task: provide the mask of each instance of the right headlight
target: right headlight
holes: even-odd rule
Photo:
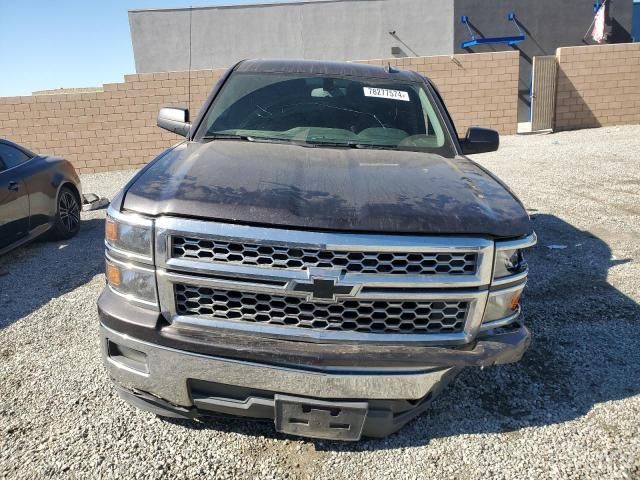
[[[135,214],[123,213],[110,209],[107,212],[105,227],[106,265],[106,280],[110,289],[128,300],[150,308],[158,308],[158,300],[155,271],[153,265],[153,220]]]
[[[122,214],[118,212],[108,211],[105,224],[105,241],[108,247],[112,248],[128,257],[136,257],[146,263],[151,263],[153,255],[153,229],[151,220],[141,217]]]
[[[157,305],[157,300],[155,276],[154,270],[123,262],[117,261],[107,256],[106,261],[106,275],[107,283],[114,291],[130,300],[140,302],[151,305]]]

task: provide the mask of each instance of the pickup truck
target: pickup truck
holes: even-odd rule
[[[162,108],[157,125],[187,138],[152,160],[115,196],[107,212],[105,235],[106,286],[98,302],[101,343],[106,368],[121,397],[131,404],[161,416],[194,419],[217,415],[273,420],[277,432],[308,437],[344,440],[387,436],[426,410],[442,389],[465,367],[482,367],[519,361],[530,343],[530,333],[523,324],[520,299],[529,272],[522,251],[537,241],[523,204],[500,180],[464,155],[498,149],[497,131],[473,127],[461,139],[433,82],[415,72],[362,64],[282,60],[245,60],[233,66],[217,83],[192,123],[187,109]]]

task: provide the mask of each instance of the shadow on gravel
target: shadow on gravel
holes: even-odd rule
[[[8,326],[33,312],[52,299],[63,295],[88,282],[96,275],[104,271],[104,218],[82,220],[81,228],[77,236],[69,240],[61,241],[50,241],[40,239],[10,252],[0,258],[0,329]]]
[[[638,259],[612,259],[611,251],[604,241],[551,215],[534,215],[533,222],[540,241],[528,256],[531,272],[525,300],[526,322],[533,332],[532,346],[520,363],[485,369],[466,369],[444,392],[428,411],[395,434],[385,439],[372,439],[354,443],[309,440],[317,450],[336,451],[363,451],[426,445],[435,438],[472,434],[505,432],[517,436],[521,429],[570,421],[586,414],[597,404],[622,399],[640,394],[640,338],[637,333],[640,322],[640,306],[607,282],[608,268]],[[275,432],[272,423],[254,423],[239,419],[212,419],[201,422],[171,421],[191,429],[212,429],[277,438],[288,438]],[[606,426],[614,436],[613,426]],[[547,248],[554,245],[567,248]]]

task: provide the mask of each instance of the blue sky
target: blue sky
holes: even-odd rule
[[[32,91],[64,87],[87,87],[122,81],[122,75],[135,72],[127,13],[129,9],[160,8],[241,3],[255,3],[248,0],[230,0],[191,1],[177,0],[0,0],[0,57],[2,64],[0,71],[0,96],[29,95]]]

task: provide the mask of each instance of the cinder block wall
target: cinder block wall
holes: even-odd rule
[[[123,83],[105,84],[102,91],[97,92],[10,97],[0,97],[0,137],[7,138],[37,152],[62,156],[70,160],[81,173],[87,173],[141,167],[161,151],[181,139],[177,136],[156,127],[156,116],[160,106],[186,106],[188,98],[188,72],[170,72],[126,75]],[[461,136],[469,125],[480,125],[498,129],[503,134],[516,133],[517,109],[518,52],[505,52],[484,54],[369,60],[362,63],[390,64],[402,68],[414,69],[431,77],[439,88],[448,106]],[[215,81],[223,74],[225,69],[191,71],[191,102],[193,119]]]
[[[444,99],[460,136],[464,136],[466,129],[470,126],[480,126],[497,129],[501,134],[515,134],[517,130],[517,108],[519,61],[519,53],[516,51],[506,52],[423,57],[369,60],[359,63],[390,65],[403,69],[414,70],[428,77],[434,82]]]
[[[141,167],[164,149],[179,141],[181,137],[156,127],[156,117],[160,106],[186,106],[188,97],[188,72],[183,72],[126,75],[124,83],[105,84],[100,92],[9,97],[0,97],[0,137],[9,139],[39,153],[62,156],[71,161],[79,173],[88,173]],[[224,73],[224,69],[191,72],[191,97],[194,116],[216,80]]]
[[[555,131],[614,125],[640,123],[640,43],[624,44],[559,48],[556,53],[558,61],[558,78],[556,96]]]

